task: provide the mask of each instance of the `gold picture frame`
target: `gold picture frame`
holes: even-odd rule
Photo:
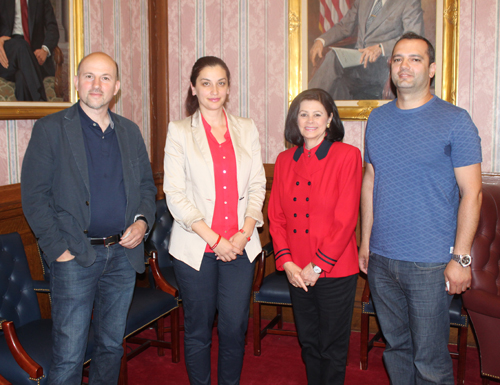
[[[437,0],[436,7],[436,59],[437,69],[435,82],[436,86],[436,94],[444,100],[456,104],[458,72],[459,10],[460,0]],[[305,76],[308,63],[307,40],[307,30],[305,26],[307,19],[304,10],[307,4],[307,0],[289,0],[288,19],[289,30],[288,39],[288,90],[289,104],[296,95],[304,89]],[[341,119],[359,121],[367,120],[372,110],[381,105],[388,102],[387,100],[355,100],[353,101],[336,101]]]
[[[37,119],[69,107],[76,102],[77,98],[76,92],[74,89],[72,80],[75,74],[76,64],[83,58],[84,52],[83,6],[83,0],[69,0],[69,51],[68,76],[69,74],[69,102],[0,102],[0,120],[14,120]]]

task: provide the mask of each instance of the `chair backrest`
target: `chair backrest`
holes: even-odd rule
[[[167,207],[165,198],[160,200],[156,201],[156,219],[145,245],[147,251],[156,250],[158,251],[158,259],[159,267],[162,268],[172,266],[171,256],[168,251],[171,231],[174,220]]]
[[[481,215],[471,252],[472,258],[472,281],[473,289],[480,289],[495,295],[500,296],[500,215],[500,178],[491,176],[483,176],[483,182],[482,186],[483,196],[481,211]]]
[[[22,241],[19,233],[0,234],[0,317],[14,322],[15,326],[19,327],[34,320],[40,319],[41,315],[36,294],[33,288],[33,283]]]

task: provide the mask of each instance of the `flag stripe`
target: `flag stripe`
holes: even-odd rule
[[[326,32],[328,30],[340,21],[350,8],[349,3],[345,0],[319,0],[320,4],[319,27],[322,33]]]

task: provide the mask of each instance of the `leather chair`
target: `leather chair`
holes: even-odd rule
[[[467,314],[462,305],[462,300],[460,295],[455,295],[450,306],[449,312],[450,318],[450,326],[458,328],[457,352],[450,352],[452,358],[458,359],[457,385],[463,385],[465,377],[467,342],[468,326],[469,324]],[[380,347],[385,348],[385,344],[383,340],[381,331],[379,330],[372,339],[369,339],[369,316],[377,316],[372,301],[368,280],[366,281],[362,297],[361,329],[360,342],[360,368],[367,371],[368,363],[368,353],[372,347]]]
[[[174,220],[167,207],[165,198],[156,201],[156,219],[145,245],[146,252],[150,253],[153,249],[157,251],[157,261],[158,267],[162,275],[169,284],[177,290],[179,290],[175,276],[172,262],[172,258],[168,251],[171,230]],[[155,281],[153,276],[151,273],[149,276],[151,286],[155,286]],[[178,300],[182,301],[179,294]]]
[[[156,285],[152,287],[135,287],[132,301],[127,318],[127,322],[123,344],[124,352],[121,363],[119,385],[126,385],[128,381],[127,368],[127,362],[145,350],[150,347],[156,347],[158,356],[164,356],[164,348],[171,349],[172,353],[172,362],[177,364],[180,360],[180,341],[178,291],[169,284],[162,276],[159,270],[156,251],[152,251],[149,255],[148,261],[155,279]],[[154,325],[156,332],[156,339],[137,336],[140,332]],[[171,326],[167,329],[171,336],[170,342],[165,340],[165,331],[164,320],[170,315]],[[139,345],[130,351],[129,344]]]
[[[479,347],[481,367],[481,374],[483,378],[483,384],[489,383],[489,378],[500,382],[500,181],[498,177],[488,176],[483,176],[483,182],[482,187],[483,197],[480,220],[472,248],[471,255],[472,280],[471,289],[463,294],[464,304],[470,316]]]
[[[253,324],[254,346],[254,356],[260,356],[261,352],[261,339],[270,334],[288,336],[298,336],[295,330],[283,330],[282,306],[292,306],[286,274],[281,271],[277,271],[265,276],[265,259],[269,256],[274,254],[272,242],[264,246],[261,254],[257,257],[256,268],[256,275],[252,289],[253,301]],[[277,314],[265,327],[261,329],[261,305],[269,305],[276,306]]]
[[[36,378],[40,385],[46,383],[46,377],[50,367],[52,351],[51,338],[52,320],[40,320],[40,312],[35,294],[32,289],[33,285],[22,243],[18,233],[0,235],[0,243],[2,251],[0,262],[0,285],[6,285],[4,296],[4,289],[0,290],[3,300],[0,297],[0,317],[12,321],[2,323],[7,339],[0,338],[0,373],[7,379],[16,384],[32,384],[28,377]],[[127,361],[151,346],[158,348],[158,355],[164,355],[164,348],[172,348],[172,362],[180,362],[180,340],[179,335],[177,291],[161,278],[156,261],[156,253],[154,252],[147,257],[160,289],[136,287],[128,316],[124,341],[124,353],[122,360],[119,383],[121,385],[127,384]],[[156,339],[148,339],[134,336],[155,322],[158,323]],[[20,307],[34,313],[37,323],[19,320],[16,315]],[[163,319],[170,314],[172,327],[171,342],[164,341]],[[93,346],[92,327],[84,362],[89,363]],[[45,277],[49,275],[49,270],[42,257]],[[140,344],[137,348],[129,351],[127,344]],[[48,282],[44,281],[41,286],[46,293]],[[12,272],[7,276],[3,276],[4,272]],[[25,298],[31,293],[29,301]],[[16,330],[19,337],[19,342],[16,337]],[[18,288],[22,283],[23,289]],[[13,324],[17,325],[15,330]]]
[[[47,374],[50,367],[52,351],[51,335],[52,321],[48,319],[42,319],[36,294],[36,282],[32,280],[21,238],[18,233],[0,235],[0,317],[1,321],[0,340],[0,373],[6,380],[18,385],[32,385],[34,380],[40,385],[47,383]],[[93,338],[90,338],[85,357],[86,362],[90,357],[93,345]]]

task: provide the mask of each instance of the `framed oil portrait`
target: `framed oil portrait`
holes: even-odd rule
[[[362,65],[355,65],[360,62],[356,46],[358,35],[369,31],[368,26],[358,27],[358,15],[360,22],[363,16],[366,20],[373,11],[374,0],[289,0],[288,73],[289,103],[300,92],[312,86],[326,88],[333,95],[342,120],[366,120],[373,109],[393,99],[388,60],[391,52],[384,52],[383,47],[392,52],[393,43],[397,40],[394,24],[404,25],[423,34],[435,47],[437,71],[432,87],[432,92],[443,99],[452,103],[456,103],[458,49],[459,0],[386,0],[378,15],[380,19],[371,23],[372,32],[378,29],[379,37],[375,39],[382,52],[377,60],[379,73],[373,71],[368,81],[377,85],[368,87],[362,77],[366,74]],[[316,39],[325,33],[329,41],[322,52],[322,61],[316,55],[314,65],[310,57],[310,51]],[[338,27],[331,31],[345,16],[343,31]],[[405,9],[406,14],[402,16],[402,12],[390,11],[391,7]],[[344,36],[346,30],[353,35]],[[370,45],[366,34],[366,46]],[[383,40],[386,35],[388,44]],[[372,63],[367,63],[368,70]],[[345,88],[350,92],[342,92]],[[415,14],[415,20],[411,19]]]
[[[53,17],[50,17],[50,32],[55,36],[54,30],[57,29],[59,37],[55,48],[51,50],[51,54],[46,60],[41,70],[46,101],[17,101],[15,95],[16,79],[5,79],[0,77],[0,119],[37,119],[68,107],[76,101],[77,97],[73,85],[76,65],[83,57],[84,46],[83,41],[83,0],[39,0],[37,7],[50,5],[53,9]],[[45,70],[46,64],[50,64],[49,70]]]

